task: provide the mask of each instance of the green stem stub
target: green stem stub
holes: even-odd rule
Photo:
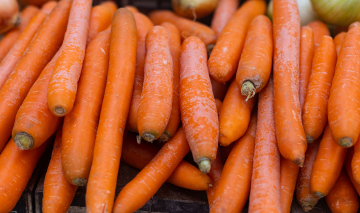
[[[199,168],[202,173],[206,174],[210,172],[211,166],[211,159],[207,157],[202,157],[204,158],[200,158],[197,162]]]
[[[34,145],[34,141],[31,135],[25,132],[19,132],[15,134],[14,141],[17,146],[22,150],[26,150],[31,149]]]
[[[245,81],[242,85],[241,90],[241,94],[245,96],[247,96],[246,101],[251,98],[255,96],[256,92],[256,89],[254,84],[250,81]]]
[[[77,178],[72,180],[72,184],[78,186],[86,186],[87,182],[88,181],[84,178]]]
[[[155,139],[156,138],[154,134],[148,132],[144,132],[146,133],[143,133],[142,138],[147,141],[152,143]]]
[[[340,146],[345,147],[343,148],[348,148],[352,146],[353,144],[352,138],[348,137],[343,137],[339,139],[339,142]]]

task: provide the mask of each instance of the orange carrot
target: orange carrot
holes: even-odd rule
[[[59,213],[62,212],[66,213],[67,212],[74,197],[76,191],[78,187],[71,184],[66,180],[63,172],[61,163],[62,163],[61,153],[62,151],[62,132],[60,127],[57,131],[51,158],[45,177],[44,184],[42,206],[42,211],[45,213],[50,213],[55,212]]]
[[[217,115],[215,100],[211,88],[211,83],[206,64],[207,59],[206,54],[206,49],[204,44],[198,37],[192,36],[185,39],[181,47],[180,66],[180,87],[179,92],[181,117],[187,139],[191,149],[194,161],[198,164],[200,171],[207,174],[211,168],[211,162],[215,159],[218,146],[219,128],[218,113]]]
[[[96,137],[92,163],[86,191],[86,207],[88,212],[111,212],[113,207],[117,177],[119,168],[123,136],[127,119],[134,82],[136,58],[137,40],[137,35],[135,19],[132,13],[126,9],[120,8],[114,14],[111,27],[109,63],[109,68],[107,76],[107,80]]]
[[[24,30],[32,18],[39,12],[39,8],[33,5],[27,5],[22,11],[20,17],[20,24],[14,29],[18,28],[20,31],[21,33]]]
[[[50,1],[49,1],[42,5],[41,10],[42,11],[47,14],[50,14],[54,8],[55,8],[58,3],[57,1],[52,0]]]
[[[346,35],[346,32],[343,32],[339,33],[339,34],[335,36],[334,41],[334,42],[336,49],[337,55],[338,57],[341,47],[341,45]]]
[[[214,12],[214,14],[211,23],[211,27],[215,32],[216,36],[219,37],[223,29],[232,17],[238,8],[239,4],[239,0],[219,0],[218,4]]]
[[[79,80],[85,54],[86,43],[86,39],[88,32],[91,7],[92,1],[86,0],[74,0],[72,4],[69,17],[69,21],[63,44],[61,48],[61,53],[56,63],[54,72],[50,80],[48,91],[48,105],[53,114],[60,117],[64,116],[72,110],[75,100],[77,89],[78,80]]]
[[[247,1],[237,10],[233,16],[225,26],[216,43],[211,53],[208,63],[209,71],[212,78],[218,82],[223,83],[230,80],[236,72],[242,50],[245,42],[247,31],[251,21],[257,16],[265,13],[266,7],[266,2],[261,0],[257,1]]]
[[[354,179],[359,185],[360,183],[360,143],[356,143],[354,146],[351,163],[351,171],[352,169],[351,177],[352,175]],[[357,140],[360,140],[360,136],[359,139]]]
[[[211,164],[211,169],[209,173],[207,174],[210,176],[211,180],[212,181],[211,186],[206,192],[209,205],[209,209],[211,209],[214,202],[216,198],[214,195],[218,185],[220,179],[224,164],[221,158],[221,153],[219,152],[218,151],[215,159]]]
[[[45,21],[38,31],[12,73],[0,91],[0,99],[2,100],[0,103],[0,135],[2,135],[0,142],[0,151],[4,147],[11,132],[15,119],[17,111],[22,103],[31,87],[38,77],[43,69],[54,56],[61,44],[65,33],[68,19],[68,16],[71,4],[71,0],[61,0],[53,11]]]
[[[247,100],[253,97],[264,88],[268,81],[272,68],[273,39],[272,38],[272,26],[271,21],[267,17],[263,15],[259,15],[252,20],[249,27],[246,39],[238,67],[236,77],[237,84],[240,89],[241,87],[241,95],[247,96]]]
[[[321,42],[321,38],[326,35],[326,36],[330,36],[330,32],[327,26],[324,22],[317,20],[315,21],[309,22],[307,26],[311,28],[313,32],[314,40],[314,51],[316,51],[318,47],[319,47]]]
[[[340,174],[346,155],[347,149],[342,147],[335,143],[328,124],[324,132],[312,170],[311,175],[311,189],[315,196],[321,198],[325,196],[329,193],[331,189],[334,185]]]
[[[211,213],[218,212],[241,212],[248,198],[250,191],[250,186],[252,173],[253,157],[255,143],[256,121],[256,114],[253,114],[249,127],[245,135],[235,142],[234,146],[230,153],[228,158],[225,163],[224,167],[215,192],[213,196],[216,198],[213,202],[210,211]]]
[[[356,142],[360,133],[360,85],[356,83],[360,77],[360,72],[355,70],[360,70],[360,26],[359,21],[357,26],[355,22],[352,27],[348,32],[342,43],[336,65],[334,77],[332,83],[328,105],[328,118],[331,131],[334,138],[335,142],[344,147],[348,147],[353,146]]]
[[[358,194],[360,194],[360,185],[355,179],[353,174],[352,165],[351,166],[354,153],[354,148],[349,148],[347,152],[347,157],[346,155],[345,161],[344,163],[348,174],[350,179]]]
[[[114,14],[115,12],[118,8],[116,2],[112,0],[106,0],[104,1],[103,1],[99,4],[102,5],[103,5],[107,7],[111,12],[111,14]]]
[[[128,6],[123,7],[129,10],[134,13],[139,12],[137,8],[136,7],[131,5],[126,5]]]
[[[215,99],[216,106],[218,114],[220,112],[222,103],[219,99]]]
[[[241,91],[236,82],[235,78],[229,87],[227,92],[220,111],[219,114],[219,123],[220,133],[219,142],[221,146],[227,146],[238,139],[243,135],[244,135],[248,127],[250,121],[251,113],[253,109],[255,102],[255,98],[249,99],[251,100],[246,101],[247,97],[241,95]]]
[[[297,165],[302,166],[304,161],[307,144],[305,135],[301,121],[301,113],[299,99],[299,63],[300,41],[300,25],[299,14],[296,0],[273,0],[273,15],[274,51],[274,63],[273,67],[274,71],[274,103],[275,121],[277,141],[280,153],[285,158],[292,161]]]
[[[227,92],[228,88],[229,85],[227,84],[220,83],[210,78],[212,87],[212,90],[215,98],[221,100],[219,101],[223,101]]]
[[[281,212],[286,213],[290,213],[293,197],[296,185],[299,170],[299,166],[291,161],[281,157],[280,164],[280,194]]]
[[[100,115],[101,106],[104,94],[107,73],[108,69],[109,51],[110,29],[109,29],[97,35],[89,44],[86,51],[83,68],[80,79],[76,99],[73,110],[64,118],[63,130],[62,167],[67,181],[75,185],[82,186],[86,184],[90,171],[91,166],[97,127]]]
[[[173,138],[166,143],[164,145],[153,159],[138,173],[136,177],[123,187],[115,201],[113,212],[117,213],[120,212],[133,212],[142,207],[158,190],[176,168],[182,159],[190,150],[183,128],[180,128]]]

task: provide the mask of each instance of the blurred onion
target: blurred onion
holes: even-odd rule
[[[15,26],[18,21],[19,15],[19,6],[16,0],[0,0],[0,34],[5,32],[9,30]]]
[[[217,5],[218,1],[219,0],[172,0],[172,6],[176,14],[180,15],[181,16],[193,19],[194,18],[201,18],[206,16],[212,13],[215,9]]]

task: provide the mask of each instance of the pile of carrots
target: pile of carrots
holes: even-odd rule
[[[338,33],[333,39],[326,24],[316,20],[305,26],[300,26],[297,0],[273,0],[273,21],[265,16],[266,2],[262,0],[248,0],[239,7],[236,0],[220,0],[213,16],[211,27],[180,16],[169,10],[156,10],[145,15],[132,6],[120,8],[112,1],[105,1],[95,7],[90,0],[62,0],[48,2],[40,7],[28,6],[21,11],[21,24],[5,34],[0,43],[0,212],[10,212],[19,200],[40,158],[54,140],[52,155],[45,178],[43,200],[43,212],[67,212],[78,186],[86,186],[86,212],[133,212],[145,205],[165,182],[193,190],[206,191],[211,212],[241,212],[249,199],[249,212],[290,212],[294,194],[304,211],[310,211],[323,196],[332,212],[357,212],[359,208],[360,180],[360,107],[360,22],[352,23],[346,32]],[[140,170],[136,177],[115,195],[120,160]],[[181,159],[190,151],[197,166]]]

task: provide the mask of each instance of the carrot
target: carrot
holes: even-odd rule
[[[222,103],[219,99],[215,99],[216,106],[218,114],[220,112]]]
[[[20,24],[14,29],[18,29],[17,28],[22,32],[26,27],[32,18],[39,12],[39,8],[33,5],[27,5],[22,11],[20,17]]]
[[[139,12],[137,8],[136,7],[131,5],[126,5],[128,6],[123,7],[129,10],[134,13]]]
[[[348,175],[345,170],[346,169],[343,169],[339,177],[334,186],[329,193],[325,198],[328,205],[330,209],[333,213],[344,213],[342,212],[350,213],[354,213],[358,212],[359,208],[359,204],[358,195],[355,189],[350,180]]]
[[[47,14],[50,14],[54,8],[55,8],[58,3],[59,2],[55,1],[51,0],[52,1],[49,1],[42,5],[41,10],[42,11]]]
[[[315,196],[322,198],[328,194],[335,183],[340,174],[346,155],[347,149],[339,146],[335,142],[333,138],[328,124],[324,132],[312,170],[311,175],[311,189]]]
[[[210,78],[212,87],[212,90],[215,98],[221,100],[219,101],[223,101],[227,92],[228,88],[229,85],[227,84],[220,83]]]
[[[334,74],[336,62],[336,51],[334,43],[332,38],[328,36],[323,36],[322,41],[315,53],[313,61],[312,68],[305,100],[302,117],[304,129],[308,143],[310,143],[317,139],[321,134],[327,123],[327,109],[329,96],[330,92],[331,84]]]
[[[354,153],[354,149],[353,148],[349,148],[347,152],[346,159],[345,157],[345,162],[344,162],[347,173],[348,174],[350,179],[358,194],[360,194],[360,185],[355,179],[353,174],[352,165],[351,166]]]
[[[115,1],[111,0],[105,0],[107,1],[103,1],[99,4],[102,5],[103,5],[107,7],[111,12],[111,14],[114,14],[115,12],[118,8],[118,7]]]
[[[130,108],[126,126],[128,130],[134,132],[138,132],[138,125],[137,127],[138,112],[140,101],[141,94],[143,86],[144,74],[144,68],[146,52],[145,44],[145,40],[147,32],[154,26],[148,17],[141,13],[134,13],[136,24],[138,36],[137,45],[136,64],[135,77],[134,89],[132,94]]]
[[[360,184],[360,143],[356,143],[354,146],[352,158],[351,163],[351,168],[352,172],[351,174],[356,182],[359,184]],[[359,141],[360,139],[360,138],[358,139]]]
[[[42,211],[45,213],[58,212],[58,213],[62,212],[66,213],[68,210],[75,195],[75,193],[78,187],[71,184],[65,179],[64,173],[62,169],[62,160],[61,156],[62,148],[62,132],[60,127],[57,132],[52,153],[51,159],[46,172],[44,183],[43,195],[42,206]]]
[[[216,190],[214,194],[215,200],[214,200],[210,210],[211,213],[218,212],[241,212],[248,198],[250,191],[250,186],[252,173],[253,157],[255,143],[256,121],[256,114],[253,114],[249,127],[245,135],[235,142],[234,146],[229,155],[226,161],[219,180]]]
[[[213,17],[211,23],[211,28],[214,30],[217,37],[218,38],[226,24],[227,24],[234,14],[238,8],[239,6],[239,1],[237,0],[219,0],[218,4],[214,12]]]
[[[119,168],[123,136],[127,119],[134,82],[136,58],[137,40],[137,35],[135,19],[132,13],[126,9],[120,8],[114,14],[111,26],[109,62],[109,68],[107,76],[107,80],[96,137],[92,163],[86,191],[86,207],[88,212],[111,212],[113,207],[117,177]]]
[[[176,132],[179,126],[180,122],[180,116],[179,93],[179,84],[180,80],[179,69],[179,64],[181,44],[181,38],[180,33],[176,26],[168,22],[165,22],[161,24],[170,34],[171,39],[170,40],[170,50],[172,58],[173,64],[173,95],[172,108],[170,118],[168,123],[163,133],[160,137],[161,140],[165,142],[169,140]]]
[[[190,36],[197,36],[207,45],[215,43],[216,39],[215,33],[212,29],[205,25],[201,23],[194,21],[178,16],[172,12],[167,10],[157,10],[150,13],[149,17],[151,20],[155,25],[159,25],[164,22],[169,22],[175,25],[179,29],[183,39],[184,39]]]
[[[206,49],[204,44],[198,37],[192,36],[185,39],[181,47],[180,66],[180,87],[179,92],[181,117],[187,139],[191,149],[194,161],[198,164],[200,171],[207,174],[211,168],[211,162],[215,159],[218,145],[219,129],[219,124],[215,101],[211,88],[210,78],[208,72],[206,64],[207,59],[206,54]]]
[[[166,143],[164,145],[157,154],[136,176],[136,177],[123,187],[115,201],[113,212],[133,212],[145,205],[147,201],[151,199],[151,198],[176,168],[182,159],[190,150],[183,128],[180,128],[173,138]]]
[[[310,27],[306,26],[302,26],[304,27],[301,27],[300,48],[300,54],[299,87],[300,109],[303,110],[303,106],[305,101],[306,91],[307,93],[308,84],[311,72],[311,68],[313,59],[314,51],[314,43],[313,32]]]
[[[291,161],[281,157],[280,164],[280,194],[281,212],[290,212],[294,193],[296,185],[299,170],[299,166]]]
[[[305,153],[307,145],[305,135],[301,121],[301,113],[299,101],[299,63],[300,41],[300,25],[298,9],[296,0],[273,0],[273,15],[274,51],[274,62],[273,66],[274,74],[274,103],[275,121],[277,141],[280,153],[285,158],[292,161],[297,165],[302,166],[304,161]]]
[[[324,22],[317,20],[315,21],[309,22],[307,26],[311,28],[313,32],[314,40],[314,51],[316,51],[318,47],[319,47],[321,42],[321,38],[326,35],[326,36],[330,36],[330,32],[327,26]]]
[[[26,52],[23,55],[6,82],[0,90],[0,99],[2,100],[0,103],[0,135],[2,136],[0,140],[0,151],[4,147],[11,133],[12,128],[15,121],[16,114],[31,87],[38,77],[43,69],[54,56],[62,42],[66,29],[69,11],[71,4],[71,0],[61,0],[59,3],[42,25],[29,45]]]
[[[145,41],[146,49],[146,54],[144,68],[144,82],[139,105],[137,122],[139,134],[142,138],[149,142],[152,142],[161,136],[170,118],[172,105],[173,91],[173,63],[170,51],[170,35],[164,27],[159,26],[155,26],[148,31]]]
[[[219,142],[221,146],[227,146],[238,139],[243,135],[244,135],[248,127],[250,121],[251,113],[253,109],[255,102],[255,98],[246,101],[247,97],[241,95],[241,91],[236,82],[235,78],[229,87],[221,107],[219,114],[219,123],[220,133]]]
[[[305,212],[312,210],[317,203],[319,199],[319,198],[314,195],[311,190],[310,181],[311,174],[315,159],[318,151],[320,140],[316,140],[316,141],[310,144],[309,145],[305,155],[304,167],[300,168],[297,180],[296,189],[296,197],[298,202],[302,208]]]
[[[91,7],[92,1],[86,0],[74,0],[72,4],[69,17],[69,21],[63,44],[61,49],[61,53],[56,63],[54,72],[50,80],[47,97],[48,99],[48,105],[53,114],[60,117],[64,116],[72,110],[74,104],[77,91],[77,86],[80,75],[85,54],[86,43],[86,39],[88,32]]]
[[[208,174],[210,177],[212,182],[210,188],[206,190],[207,197],[209,205],[209,209],[211,209],[214,202],[216,198],[214,195],[218,185],[220,179],[224,164],[221,158],[221,153],[219,152],[218,151],[215,159],[211,164],[211,169],[209,173]]]
[[[330,95],[328,103],[328,118],[331,131],[334,138],[335,142],[344,147],[348,147],[353,146],[356,142],[360,133],[360,102],[358,97],[360,97],[360,86],[356,83],[360,77],[360,72],[356,71],[360,69],[360,25],[356,26],[354,22],[354,27],[349,30],[341,45],[341,47],[337,61],[334,75],[330,92]]]
[[[108,69],[109,51],[110,29],[98,34],[89,44],[86,50],[83,68],[78,86],[78,90],[73,110],[64,118],[63,131],[62,166],[66,180],[74,185],[83,186],[86,184],[90,171],[91,166],[97,127],[100,115],[101,106],[104,94],[107,73]]]
[[[13,209],[20,198],[32,174],[39,159],[42,155],[50,141],[49,140],[37,149],[24,151],[19,149],[11,139],[10,139],[5,148],[2,152],[0,156],[0,204],[0,212],[9,212]]]
[[[341,47],[341,45],[346,35],[346,32],[343,32],[339,33],[339,34],[335,36],[334,41],[334,42],[336,49],[337,55],[338,57]]]
[[[212,78],[217,81],[221,83],[226,83],[224,82],[229,81],[236,72],[238,65],[240,57],[245,41],[248,27],[253,19],[257,16],[265,13],[266,7],[266,2],[261,0],[256,0],[254,1],[246,1],[235,13],[225,26],[216,43],[211,53],[208,63],[209,71]]]
[[[271,21],[267,17],[263,15],[259,15],[252,20],[250,24],[244,46],[239,63],[236,75],[236,79],[238,87],[241,88],[241,95],[247,96],[247,100],[253,97],[264,88],[268,81],[272,68],[272,57],[273,49],[272,30],[272,26]]]

